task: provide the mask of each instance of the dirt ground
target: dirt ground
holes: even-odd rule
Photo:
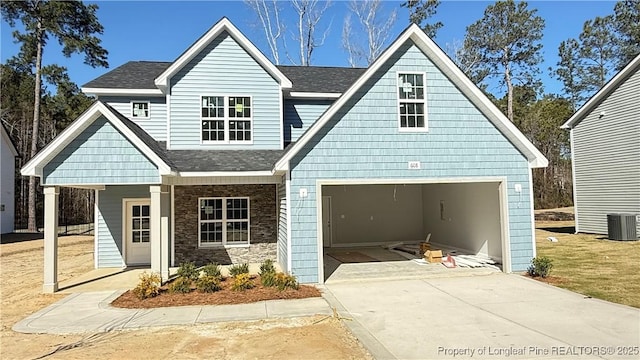
[[[166,358],[199,359],[205,358],[232,359],[372,359],[369,355],[338,319],[323,317],[310,317],[291,319],[276,319],[248,322],[231,322],[190,326],[156,328],[141,330],[79,335],[57,335],[23,334],[12,331],[11,327],[17,322],[48,305],[60,300],[64,295],[41,295],[43,246],[43,240],[30,240],[0,245],[0,358],[5,359],[119,359]],[[69,279],[91,270],[93,266],[93,238],[84,236],[59,237],[59,280]]]

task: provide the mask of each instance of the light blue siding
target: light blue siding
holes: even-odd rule
[[[284,112],[284,128],[283,130],[285,143],[295,142],[326,110],[333,102],[332,100],[313,100],[289,99],[285,101]]]
[[[476,177],[507,177],[512,267],[514,271],[525,270],[533,254],[529,185],[529,171],[527,159],[511,144],[414,44],[405,44],[360,90],[291,161],[292,181],[291,194],[297,194],[300,188],[306,188],[309,197],[292,199],[291,207],[297,209],[292,215],[292,272],[303,282],[318,282],[318,262],[317,241],[316,180],[321,179],[426,179]],[[427,93],[428,133],[402,133],[398,132],[397,71],[425,71],[427,79]],[[408,170],[408,161],[421,161],[421,170]],[[522,193],[515,193],[512,186],[516,183],[522,184]]]
[[[136,183],[155,184],[160,183],[160,178],[157,167],[146,157],[122,134],[102,116],[91,124],[45,166],[43,173],[43,184],[50,185],[81,184],[132,184]]]
[[[124,265],[125,257],[123,250],[123,198],[150,198],[149,186],[138,186],[107,186],[104,190],[99,192],[98,199],[97,230],[96,229],[97,252],[97,262],[96,266],[99,268],[108,267],[119,267]]]
[[[286,185],[283,177],[283,182],[277,185],[278,207],[278,230],[277,253],[279,263],[283,271],[287,272],[289,269],[287,268],[288,264],[288,241],[287,226],[287,212]]]
[[[166,97],[125,97],[105,96],[98,99],[108,104],[123,115],[135,122],[157,141],[166,141],[167,119],[167,112]],[[144,101],[149,102],[150,112],[150,118],[148,119],[133,118],[131,115],[133,101]]]
[[[171,79],[170,115],[170,149],[279,149],[281,145],[281,92],[278,82],[237,43],[228,33],[224,32],[210,43],[207,47],[184,67]],[[252,122],[253,145],[201,145],[201,99],[203,95],[222,95],[252,96],[253,117]]]

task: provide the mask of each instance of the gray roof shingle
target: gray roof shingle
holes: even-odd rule
[[[284,152],[284,150],[166,150],[167,156],[179,172],[219,171],[271,171]]]
[[[363,68],[333,67],[307,66],[278,66],[278,69],[294,83],[291,91],[300,92],[341,93],[347,90],[362,74],[367,69]],[[130,61],[83,85],[84,88],[140,89],[157,89],[154,83],[155,78],[168,68],[172,63],[168,62],[134,61]]]
[[[277,67],[284,75],[292,81],[293,85],[291,91],[298,92],[342,93],[346,91],[366,70],[365,68],[333,67],[305,66],[283,66],[281,65]]]
[[[156,89],[154,82],[155,78],[167,69],[172,64],[168,62],[135,61],[130,61],[83,85],[82,87],[89,88],[103,88],[126,89]]]

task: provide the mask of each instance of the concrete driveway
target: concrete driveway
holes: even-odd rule
[[[352,318],[344,322],[377,359],[458,359],[462,358],[497,359],[557,359],[561,358],[580,359],[640,359],[640,310],[634,308],[589,298],[517,275],[498,274],[445,278],[346,282],[327,284],[326,296],[343,317]]]

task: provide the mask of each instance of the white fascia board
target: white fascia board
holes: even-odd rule
[[[273,176],[275,172],[271,171],[213,171],[209,172],[203,171],[205,172],[180,172],[177,176],[184,177],[237,177],[239,176],[243,177],[266,176]]]
[[[312,99],[335,99],[339,98],[342,94],[343,93],[334,93],[312,92],[289,92],[289,94],[288,98]]]
[[[126,89],[104,88],[86,88],[84,87],[80,89],[84,93],[89,95],[104,96],[164,96],[164,93],[159,89]]]
[[[26,164],[22,168],[20,173],[24,176],[37,176],[42,178],[42,170],[46,164],[68,145],[84,130],[98,118],[103,115],[108,119],[110,123],[120,131],[154,163],[158,168],[160,175],[173,175],[174,173],[166,163],[161,159],[125,125],[101,102],[97,101],[88,109],[75,121],[69,126]]]
[[[230,20],[224,17],[192,45],[161,74],[154,81],[155,85],[165,92],[167,91],[169,84],[169,79],[198,54],[213,40],[225,30],[259,63],[273,76],[279,81],[281,88],[288,89],[292,87],[291,81],[247,38],[232,24]]]
[[[624,68],[608,82],[562,125],[561,128],[566,129],[571,129],[585,117],[589,114],[589,112],[614,90],[620,86],[620,84],[624,82],[629,74],[633,72],[640,64],[640,53]]]
[[[548,161],[544,156],[517,128],[480,90],[423,31],[416,24],[412,24],[383,53],[364,73],[309,129],[275,165],[275,170],[282,170],[291,159],[330,119],[356,92],[360,87],[374,75],[407,40],[412,40],[436,65],[451,81],[455,83],[458,87],[480,110],[527,158],[531,168],[548,166]]]

